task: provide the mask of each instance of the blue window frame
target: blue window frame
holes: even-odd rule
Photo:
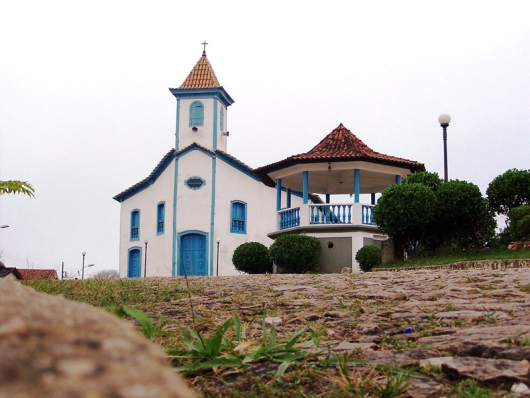
[[[221,132],[223,132],[224,126],[224,108],[225,107],[221,106],[220,111],[220,128]]]
[[[164,226],[165,220],[165,202],[160,202],[157,206],[157,235],[164,234],[165,228],[165,224]]]
[[[140,236],[139,232],[140,220],[140,211],[138,210],[133,210],[131,213],[131,222],[130,235],[130,239],[131,241],[135,241],[139,240],[139,236]]]
[[[202,178],[197,176],[193,176],[193,177],[188,178],[184,183],[189,189],[196,190],[200,189],[201,187],[205,185],[206,181]]]
[[[192,126],[199,126],[203,125],[204,121],[204,106],[202,102],[200,101],[194,101],[190,106],[190,112],[189,125]]]
[[[247,203],[240,201],[231,201],[231,221],[230,232],[233,233],[246,234],[247,228]]]

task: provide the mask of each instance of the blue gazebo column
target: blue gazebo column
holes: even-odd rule
[[[401,184],[401,175],[396,175],[396,184],[399,184],[397,185]]]
[[[374,205],[376,204],[376,195],[375,193],[371,193],[371,204]]]
[[[326,194],[325,197],[326,204],[329,204],[330,202],[330,194]]]
[[[355,203],[359,203],[360,201],[360,171],[359,169],[355,169],[354,172],[354,191]]]
[[[308,202],[308,186],[309,184],[308,171],[304,171],[303,174],[303,204],[307,204]]]
[[[287,189],[287,205],[286,203],[287,208],[291,208],[291,196],[292,192],[291,189]]]
[[[277,211],[280,211],[281,209],[281,182],[282,182],[281,178],[280,178],[276,180],[276,191],[277,189],[276,196],[276,205]]]

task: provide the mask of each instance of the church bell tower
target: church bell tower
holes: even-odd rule
[[[220,84],[207,58],[205,48],[208,43],[204,42],[203,54],[180,87],[169,89],[176,98],[177,102],[176,117],[176,138],[175,147],[177,151],[185,148],[194,142],[211,150],[219,149],[226,152],[228,135],[227,126],[227,109],[234,101]]]

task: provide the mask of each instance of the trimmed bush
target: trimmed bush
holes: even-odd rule
[[[258,242],[247,242],[237,247],[233,254],[232,261],[236,269],[239,271],[245,272],[249,274],[259,274],[272,273],[272,261],[269,256],[269,249],[264,245]]]
[[[361,270],[365,272],[369,272],[374,267],[382,264],[382,256],[381,249],[377,246],[371,245],[367,245],[360,248],[356,254],[355,259],[359,264]]]
[[[291,234],[287,234],[277,238],[271,246],[269,250],[270,257],[277,266],[282,268],[287,273],[301,273],[317,271],[318,263],[318,255],[321,249],[320,241],[316,238],[305,235]]]

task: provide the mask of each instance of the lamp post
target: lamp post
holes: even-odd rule
[[[448,180],[448,176],[447,155],[447,127],[448,127],[451,120],[451,119],[450,115],[446,114],[441,114],[438,119],[438,120],[440,124],[443,129],[443,133],[444,153],[444,179],[446,183]]]
[[[82,264],[82,281],[84,278],[85,258],[86,252],[82,252],[82,259],[83,257]]]
[[[144,241],[145,245],[145,249],[144,262],[144,278],[146,277],[147,261],[147,256],[148,240],[146,240]]]
[[[216,241],[217,243],[217,255],[216,272],[216,276],[218,276],[219,268],[219,247],[221,239],[220,241],[219,237]]]

